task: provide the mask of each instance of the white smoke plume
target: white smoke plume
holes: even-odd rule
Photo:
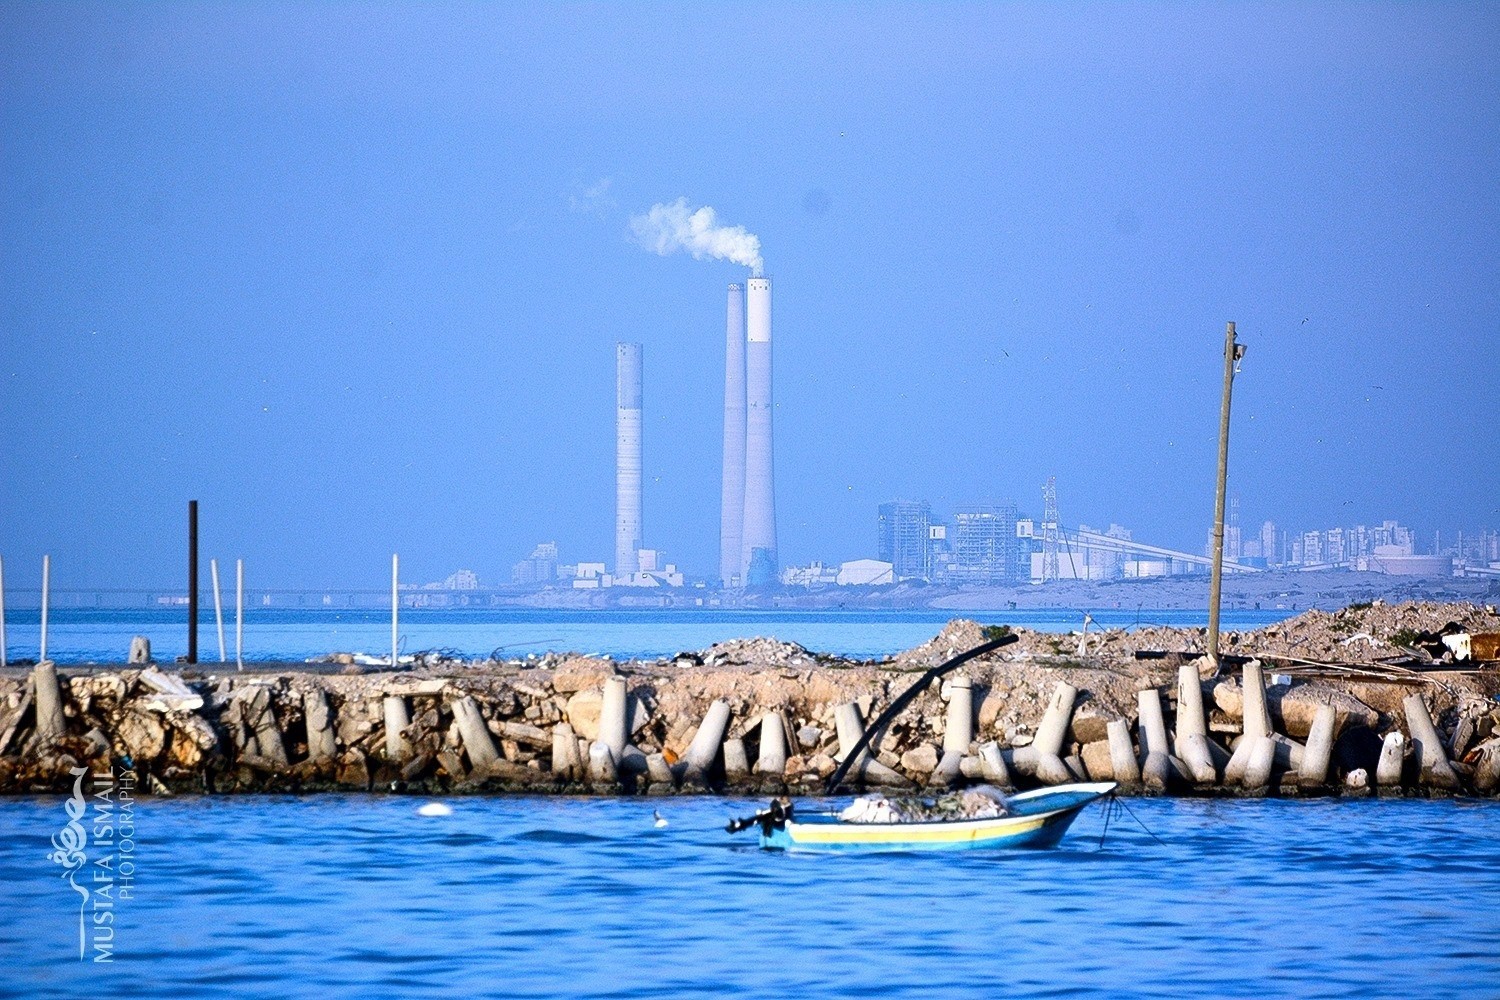
[[[672,202],[655,204],[646,214],[631,217],[631,226],[636,242],[643,248],[664,256],[680,251],[686,251],[696,259],[722,259],[748,267],[755,276],[763,273],[763,262],[760,239],[742,226],[722,226],[717,223],[716,212],[712,207],[690,208],[685,197]]]

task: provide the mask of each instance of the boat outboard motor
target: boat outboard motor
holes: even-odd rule
[[[783,796],[772,800],[768,808],[751,816],[732,820],[725,826],[728,833],[737,833],[759,824],[763,836],[770,836],[772,830],[783,826],[786,820],[793,816],[793,805],[789,797]]]

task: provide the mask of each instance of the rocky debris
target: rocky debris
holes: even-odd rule
[[[62,790],[68,767],[109,757],[142,771],[141,787],[232,792],[378,788],[670,793],[687,788],[819,791],[842,759],[838,718],[867,725],[925,669],[996,634],[979,622],[959,618],[916,649],[876,662],[828,657],[776,639],[735,640],[689,656],[630,662],[560,653],[509,660],[423,662],[397,672],[180,674],[148,664],[104,672],[52,668],[0,674],[0,791]],[[1202,631],[1150,628],[1061,636],[1017,630],[1018,640],[922,692],[872,740],[863,780],[902,783],[1022,782],[1025,786],[1088,778],[1209,795],[1245,781],[1223,781],[1232,751],[1250,736],[1269,741],[1258,751],[1260,790],[1410,790],[1425,785],[1494,795],[1500,780],[1500,670],[1434,670],[1282,680],[1264,688],[1272,734],[1244,734],[1244,690],[1238,666],[1216,675],[1204,660],[1196,664],[1207,714],[1205,744],[1181,751],[1164,735],[1177,713],[1180,665],[1190,679]],[[1493,609],[1428,603],[1310,612],[1260,633],[1241,633],[1232,646],[1247,655],[1265,648],[1321,663],[1347,663],[1349,649],[1384,648],[1348,638],[1367,633],[1381,642],[1456,629],[1495,629]],[[605,684],[625,682],[627,746],[599,744]],[[975,724],[963,748],[945,740],[950,695],[959,676],[970,682]],[[1308,775],[1299,775],[1304,746],[1325,707],[1334,711],[1333,732],[1321,731]],[[1147,754],[1137,729],[1143,703],[1163,725]],[[34,695],[38,682],[56,691],[41,727]],[[714,728],[702,740],[700,728],[711,715]],[[767,728],[777,744],[761,753]],[[1168,655],[1138,660],[1141,650]]]

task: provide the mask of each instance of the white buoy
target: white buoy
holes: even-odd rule
[[[442,802],[430,802],[422,805],[417,811],[418,815],[425,817],[443,817],[450,816],[454,813],[452,807]]]
[[[227,660],[219,577],[216,559],[210,559],[211,579],[213,590],[219,652],[219,662],[223,664]]]

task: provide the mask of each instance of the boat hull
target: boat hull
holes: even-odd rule
[[[821,852],[856,852],[958,850],[1009,848],[1048,848],[1056,846],[1082,808],[1113,790],[1114,782],[1059,786],[1021,794],[1010,799],[1011,814],[1001,817],[971,820],[913,822],[885,824],[843,822],[834,814],[817,814],[804,819],[792,818],[762,834],[761,846],[768,849]]]

